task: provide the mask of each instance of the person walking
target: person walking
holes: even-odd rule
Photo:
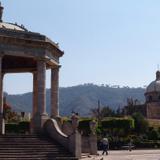
[[[129,150],[131,153],[132,149],[132,139],[130,139],[129,144]]]
[[[102,154],[103,156],[106,152],[106,155],[108,155],[109,143],[107,138],[103,138],[102,141],[103,150]]]

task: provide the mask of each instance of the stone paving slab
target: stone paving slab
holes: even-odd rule
[[[103,152],[99,152],[99,156],[94,156],[88,157],[87,155],[83,158],[80,160],[160,160],[160,150],[134,150],[130,152],[126,150],[124,152],[124,150],[122,151],[109,151],[109,155],[106,156],[102,156],[101,153]]]

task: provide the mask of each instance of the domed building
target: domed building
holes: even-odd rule
[[[146,104],[147,118],[156,119],[160,119],[160,71],[157,71],[156,74],[156,80],[150,83],[146,90],[145,94],[146,100]]]
[[[136,112],[138,112],[142,114],[145,117],[149,119],[160,119],[160,71],[157,71],[156,74],[156,79],[150,83],[146,89],[145,94],[145,103],[143,104],[136,104],[128,105],[124,107],[124,113],[127,115],[131,115]]]

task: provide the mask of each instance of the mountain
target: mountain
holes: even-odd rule
[[[70,87],[61,87],[60,90],[60,115],[71,115],[72,110],[73,111],[77,112],[82,116],[86,116],[90,114],[91,107],[92,108],[93,108],[97,107],[98,99],[101,103],[101,106],[108,106],[112,108],[113,109],[115,109],[119,107],[123,107],[126,103],[127,98],[130,98],[137,99],[142,103],[144,103],[145,99],[144,95],[145,89],[143,88],[136,88],[122,87],[114,86],[102,85],[100,86],[92,84],[83,84],[85,85],[81,85]],[[14,110],[19,111],[31,112],[32,108],[32,93],[27,93],[19,95],[10,95],[6,93],[5,94],[8,103],[12,106]],[[49,112],[50,108],[50,91],[48,88],[46,91],[47,108],[47,112]]]

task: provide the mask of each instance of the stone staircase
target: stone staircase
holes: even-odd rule
[[[63,147],[56,142],[52,140],[45,136],[29,135],[2,135],[4,136],[0,136],[0,160],[79,160],[73,156]]]

